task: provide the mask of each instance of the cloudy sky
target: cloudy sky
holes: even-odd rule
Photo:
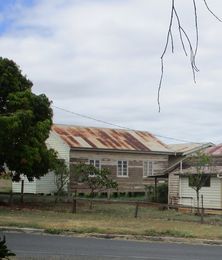
[[[23,72],[34,84],[33,91],[38,94],[43,92],[53,101],[53,105],[67,110],[133,129],[146,130],[158,135],[167,136],[178,139],[202,142],[209,141],[217,143],[222,142],[222,129],[220,121],[222,110],[222,24],[213,17],[207,10],[202,1],[197,0],[199,31],[199,46],[196,61],[199,71],[197,75],[197,84],[193,83],[189,59],[183,52],[176,24],[173,26],[174,48],[174,54],[168,49],[164,59],[164,75],[161,93],[161,113],[158,112],[157,97],[157,92],[160,75],[160,57],[164,48],[170,15],[170,0],[16,0],[0,0],[0,56],[12,59],[19,65]],[[177,8],[181,21],[193,44],[195,44],[194,21],[192,0],[176,0]],[[66,112],[54,107],[54,123],[107,127],[107,125]],[[208,0],[209,6],[215,11],[218,16],[222,17],[222,5],[221,0]],[[169,139],[162,139],[167,142],[173,142]],[[190,46],[186,45],[188,51]]]

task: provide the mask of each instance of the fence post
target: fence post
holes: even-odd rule
[[[24,200],[24,180],[22,180],[21,183],[21,192],[20,203],[23,204]]]
[[[203,195],[201,195],[201,224],[205,223],[204,222],[204,213],[203,200]]]
[[[11,189],[9,196],[8,204],[11,206],[13,202],[13,190]]]
[[[154,197],[156,203],[158,199],[157,196],[157,177],[155,177],[154,191]]]
[[[138,214],[139,203],[137,202],[136,204],[134,217],[137,218]]]
[[[72,212],[72,213],[76,213],[77,211],[77,202],[76,198],[77,194],[77,192],[76,190],[73,198]]]

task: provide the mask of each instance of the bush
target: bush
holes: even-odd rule
[[[157,187],[157,198],[158,202],[163,203],[167,203],[168,201],[168,184],[166,183],[162,183],[164,184],[159,184]]]
[[[155,202],[155,201],[161,203],[167,203],[168,201],[168,184],[166,183],[162,183],[164,184],[158,184],[157,187],[157,200],[155,200],[155,189],[154,185],[145,185],[145,189],[147,194],[147,197],[148,201]]]
[[[9,259],[10,256],[15,256],[15,254],[13,253],[7,248],[5,236],[4,236],[2,240],[0,237],[0,259]]]

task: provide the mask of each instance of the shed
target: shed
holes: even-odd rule
[[[203,170],[203,177],[209,176],[208,180],[200,190],[200,196],[203,195],[203,204],[204,208],[213,209],[222,209],[222,144],[217,145],[202,149],[202,151],[212,157],[212,166],[208,167],[207,165]],[[185,157],[169,175],[169,204],[174,205],[176,204],[179,205],[191,207],[197,207],[196,191],[190,186],[189,180],[189,176],[195,174],[195,168],[191,165],[188,167],[183,167],[186,162],[186,158]]]

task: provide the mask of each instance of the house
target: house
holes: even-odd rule
[[[212,158],[212,165],[204,167],[203,172],[203,178],[206,178],[204,185],[200,190],[200,196],[203,195],[203,204],[204,208],[211,209],[222,209],[222,144],[213,146],[209,144],[209,146],[198,149],[201,150]],[[197,207],[196,191],[192,188],[189,180],[191,175],[196,173],[194,166],[187,163],[187,158],[189,157],[184,157],[171,171],[169,174],[169,205],[180,205],[190,207]]]
[[[59,158],[63,159],[69,165],[74,165],[81,162],[84,163],[89,163],[99,168],[104,167],[108,168],[112,174],[112,178],[117,181],[119,192],[144,192],[145,185],[156,182],[158,177],[162,176],[163,171],[168,168],[169,155],[175,156],[174,154],[168,147],[149,132],[118,129],[87,127],[78,126],[60,125],[54,124],[52,128],[50,135],[47,141],[47,146],[56,150],[58,154]],[[72,193],[75,190],[76,186],[72,173],[71,174],[69,187]],[[86,192],[88,191],[83,187],[77,191]],[[47,175],[36,181],[47,181],[42,178],[48,178]],[[51,174],[51,184],[53,181],[53,174]],[[25,192],[31,191],[31,189],[26,188]],[[52,192],[51,188],[48,192]]]
[[[144,192],[145,185],[155,182],[150,177],[157,177],[161,175],[164,169],[168,168],[168,158],[172,153],[168,147],[149,132],[106,128],[85,127],[61,125],[53,125],[52,132],[48,141],[52,147],[60,153],[61,157],[65,159],[68,164],[76,164],[81,162],[86,163],[90,163],[99,168],[103,167],[109,169],[112,175],[112,178],[117,181],[119,192]],[[71,191],[75,190],[75,182],[71,176],[71,180],[70,187]]]
[[[179,180],[180,182],[179,176],[176,171],[177,169],[182,167],[183,161],[188,157],[196,152],[200,151],[208,147],[210,147],[214,145],[215,144],[209,143],[184,143],[180,144],[172,144],[168,145],[169,149],[175,152],[175,156],[169,156],[169,166],[164,172],[165,177],[168,177],[168,203],[172,205],[176,205],[179,204],[179,196],[180,198],[179,189]]]

